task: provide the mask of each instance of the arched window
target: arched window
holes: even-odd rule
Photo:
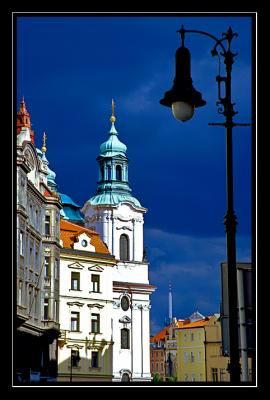
[[[120,260],[124,260],[128,261],[129,259],[129,239],[127,235],[123,234],[120,237]]]
[[[108,178],[106,179],[111,180],[111,174],[112,176],[111,171],[111,166],[109,165],[107,170],[108,172]]]
[[[123,328],[122,330],[121,328],[121,349],[128,349],[130,348],[129,341],[129,330],[127,328]]]
[[[123,373],[121,381],[122,380],[123,382],[127,382],[130,381],[130,378],[128,373]]]
[[[120,165],[117,165],[116,168],[116,180],[117,180],[121,181],[122,179],[122,169]]]

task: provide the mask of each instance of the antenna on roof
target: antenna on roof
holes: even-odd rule
[[[169,282],[169,322],[171,325],[172,321],[172,285],[170,280]]]

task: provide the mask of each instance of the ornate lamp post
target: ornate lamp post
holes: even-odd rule
[[[224,123],[209,123],[209,125],[223,125],[226,129],[226,178],[227,200],[227,210],[224,221],[227,239],[227,254],[228,276],[229,300],[229,332],[230,360],[229,369],[231,382],[235,384],[240,382],[239,344],[238,339],[238,312],[237,289],[236,248],[236,241],[235,241],[237,221],[233,205],[233,157],[232,128],[236,126],[248,126],[251,124],[241,123],[234,123],[233,118],[237,113],[234,109],[234,104],[231,100],[231,74],[234,57],[238,54],[231,51],[231,42],[234,37],[238,36],[230,27],[226,33],[222,33],[221,40],[206,32],[197,30],[186,30],[182,25],[179,31],[181,38],[181,47],[177,49],[175,56],[176,60],[176,73],[172,89],[166,92],[160,103],[165,106],[171,107],[175,118],[182,121],[186,121],[192,118],[195,108],[203,106],[207,103],[202,98],[202,94],[195,90],[192,84],[190,65],[190,52],[184,45],[185,33],[197,33],[208,36],[216,42],[211,52],[212,56],[218,56],[220,65],[220,59],[219,54],[223,57],[226,68],[226,76],[217,75],[216,79],[218,86],[218,113],[224,115],[225,119]],[[221,85],[223,82],[225,86],[225,96],[221,97]],[[227,44],[225,48],[224,41]]]

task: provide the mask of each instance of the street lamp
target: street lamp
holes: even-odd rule
[[[231,52],[231,42],[234,37],[238,36],[230,27],[226,33],[223,33],[220,39],[206,32],[197,30],[185,30],[183,24],[179,31],[181,38],[181,47],[177,49],[175,56],[176,58],[176,74],[172,89],[166,92],[163,99],[159,101],[163,106],[171,107],[174,117],[181,121],[186,121],[192,118],[195,108],[203,106],[207,103],[202,99],[202,95],[193,88],[190,70],[190,52],[184,45],[185,33],[197,33],[208,36],[216,42],[211,52],[212,56],[218,56],[220,65],[220,54],[224,59],[224,63],[226,67],[226,76],[216,75],[216,80],[218,84],[218,99],[217,103],[219,114],[223,114],[225,118],[225,122],[221,123],[209,123],[209,125],[220,125],[226,127],[226,178],[227,200],[227,210],[224,221],[227,239],[227,254],[228,276],[229,300],[229,334],[230,356],[229,373],[230,371],[230,381],[235,384],[240,382],[239,344],[238,339],[238,313],[237,290],[236,249],[235,237],[236,233],[237,219],[234,212],[233,201],[233,159],[232,136],[232,128],[235,126],[248,126],[251,124],[237,123],[233,122],[233,116],[238,113],[234,109],[234,103],[231,102],[231,75],[233,60],[237,53]],[[221,97],[221,85],[223,82],[225,86],[225,96]],[[226,41],[227,47],[223,46]]]

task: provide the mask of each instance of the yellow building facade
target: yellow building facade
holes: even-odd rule
[[[187,382],[210,382],[229,381],[229,374],[227,369],[229,358],[221,355],[221,326],[217,315],[204,318],[200,313],[194,313],[189,320],[185,321],[182,327],[177,330],[178,358],[178,368],[177,375],[178,381]]]

